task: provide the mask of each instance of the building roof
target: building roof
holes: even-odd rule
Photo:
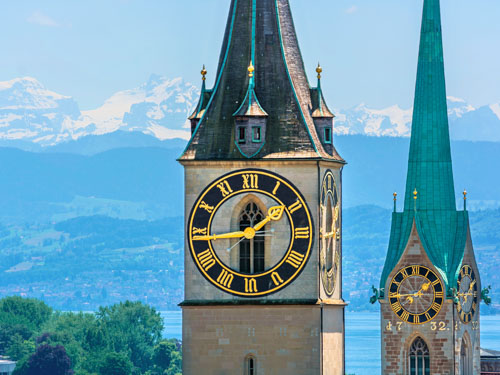
[[[300,158],[325,159],[344,162],[335,150],[330,154],[326,152],[316,131],[313,118],[313,101],[296,35],[288,0],[232,0],[231,4],[214,87],[198,124],[186,149],[180,158],[181,161],[198,160],[246,159],[247,157],[240,152],[235,142],[235,119],[233,115],[252,114],[263,116],[268,115],[264,145],[255,158]],[[249,77],[248,68],[252,63],[254,68],[253,77]]]
[[[480,350],[480,355],[482,359],[499,359],[500,361],[500,351],[491,350],[482,348]]]
[[[424,0],[420,45],[408,169],[405,199],[403,213],[393,213],[391,235],[386,262],[381,281],[381,288],[383,288],[389,275],[399,261],[406,247],[414,223],[425,249],[430,259],[442,276],[447,287],[455,285],[459,269],[463,259],[469,225],[467,211],[457,211],[452,166],[446,96],[440,5],[440,0]]]

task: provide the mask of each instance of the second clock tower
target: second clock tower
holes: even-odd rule
[[[307,79],[292,19],[288,0],[232,0],[214,87],[208,90],[205,85],[206,69],[202,71],[203,83],[200,101],[191,117],[192,137],[179,161],[185,168],[185,206],[186,228],[185,263],[185,301],[181,304],[183,311],[183,374],[188,375],[327,374],[344,375],[344,303],[342,299],[341,266],[341,223],[342,169],[345,163],[333,146],[333,115],[326,105],[321,88],[321,67],[317,67],[318,87],[311,88]]]

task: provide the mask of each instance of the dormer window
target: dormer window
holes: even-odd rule
[[[332,142],[332,129],[328,127],[324,128],[324,142],[327,144],[331,144]]]
[[[252,128],[252,141],[255,143],[259,143],[262,141],[261,134],[261,126],[257,126]]]
[[[238,128],[238,142],[239,144],[243,144],[246,143],[246,128],[242,126]]]

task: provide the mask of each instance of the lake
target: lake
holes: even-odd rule
[[[347,313],[346,314],[346,374],[367,375],[380,375],[380,322],[378,313]],[[500,316],[481,316],[481,347],[500,351]],[[165,325],[164,337],[182,339],[182,315],[180,311],[161,312],[164,319]]]

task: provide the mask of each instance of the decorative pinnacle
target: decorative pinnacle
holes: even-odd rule
[[[323,70],[322,67],[321,68],[319,61],[318,64],[318,68],[317,66],[316,71],[318,74],[317,78],[320,79],[321,79],[321,74]]]
[[[253,62],[251,61],[249,66],[248,68],[249,76],[251,79],[254,75],[255,67],[254,69]]]
[[[205,65],[203,65],[203,67],[201,71],[202,79],[204,82],[206,79],[206,77],[207,71],[205,67]]]
[[[414,200],[417,200],[418,198],[418,192],[416,188],[415,189],[413,193],[414,197]]]
[[[463,196],[464,196],[464,200],[467,200],[467,196],[468,192],[465,190],[464,189]]]
[[[393,193],[394,199],[394,201],[397,201],[397,194],[398,196],[397,192],[395,192]]]

